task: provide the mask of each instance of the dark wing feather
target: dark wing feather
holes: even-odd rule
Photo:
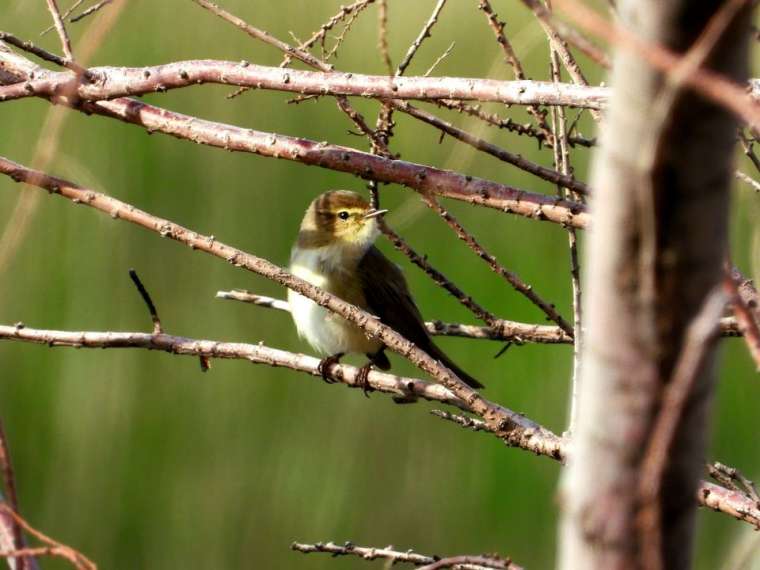
[[[425,326],[423,318],[410,293],[402,271],[382,254],[376,247],[372,246],[362,258],[358,267],[362,288],[369,310],[385,324],[389,326],[449,368],[470,386],[483,387],[480,383],[456,366],[432,341]]]

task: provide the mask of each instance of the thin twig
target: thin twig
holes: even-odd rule
[[[388,18],[388,11],[387,0],[378,0],[378,48],[385,66],[389,75],[392,75],[394,70],[390,56],[389,51],[387,28]]]
[[[579,65],[572,54],[564,38],[560,35],[548,14],[547,9],[537,0],[522,0],[525,5],[532,11],[538,20],[548,39],[551,47],[557,54],[575,84],[587,86],[589,84],[582,71]],[[602,116],[596,111],[592,111],[592,115],[598,122]]]
[[[446,121],[435,116],[404,101],[390,101],[393,107],[434,127],[454,138],[490,155],[515,166],[537,177],[569,189],[579,194],[588,195],[590,191],[587,185],[568,174],[547,168],[530,161],[521,156],[489,142],[454,126]]]
[[[469,565],[483,568],[507,570],[521,570],[521,567],[515,564],[509,559],[495,556],[477,555],[457,555],[459,556],[446,557],[426,565],[419,567],[419,570],[438,570],[450,568],[455,569],[465,568]]]
[[[708,471],[711,476],[719,482],[735,490],[743,492],[756,503],[760,509],[760,496],[753,481],[746,477],[737,469],[723,464],[718,461],[708,465]]]
[[[517,123],[510,118],[503,119],[495,114],[483,111],[479,105],[468,105],[462,101],[443,99],[432,102],[440,107],[457,111],[479,119],[489,125],[515,133],[519,135],[526,135],[537,139],[541,144],[545,144],[550,147],[551,145],[544,134],[528,123],[523,124]],[[575,135],[568,137],[568,142],[573,146],[593,147],[597,140]]]
[[[437,556],[430,556],[416,553],[412,550],[401,551],[395,550],[390,546],[383,548],[359,546],[349,542],[340,545],[332,542],[311,544],[293,542],[290,549],[306,554],[317,553],[326,553],[334,557],[345,556],[354,556],[369,561],[380,559],[385,560],[392,565],[399,563],[408,563],[419,567],[425,565],[433,564],[442,559]],[[480,564],[464,561],[457,566],[461,570],[484,570],[488,568],[494,568],[494,566],[484,566]],[[507,568],[517,570],[518,566],[513,566]]]
[[[292,70],[286,70],[286,66],[290,63],[290,58],[295,58],[312,67],[326,73],[330,73],[333,69],[332,65],[317,58],[303,49],[291,46],[285,42],[276,38],[267,32],[249,24],[238,17],[207,0],[192,0],[197,4],[229,23],[239,28],[251,37],[274,47],[287,55],[278,68],[283,71],[283,80],[288,84],[291,80],[291,74],[298,73]],[[338,106],[351,120],[358,129],[372,140],[374,145],[382,151],[383,155],[387,157],[387,151],[381,139],[368,126],[362,115],[352,107],[345,95],[338,94],[335,99]],[[247,88],[262,88],[259,84],[241,86]],[[233,98],[241,93],[246,89],[241,89],[232,94]],[[353,6],[360,6],[363,2],[357,2]],[[244,67],[249,67],[248,63],[244,61]],[[317,94],[324,94],[320,90]]]
[[[74,61],[73,53],[72,53],[70,40],[58,8],[56,0],[46,0],[50,12],[54,22],[55,27],[60,39],[65,57],[70,61]]]
[[[137,273],[134,269],[129,269],[129,275],[147,307],[153,324],[153,334],[163,334],[163,329],[155,306],[150,295],[140,279]]]
[[[71,13],[77,9],[85,0],[77,0],[62,14],[61,19],[64,21],[69,17]],[[41,32],[39,36],[43,36],[55,29],[55,25],[53,24]]]
[[[448,48],[438,57],[423,75],[423,77],[429,77],[434,70],[445,58],[449,56],[455,46],[455,41],[452,41]]]
[[[429,18],[416,38],[410,46],[401,61],[397,67],[395,75],[399,76],[403,75],[417,51],[426,38],[430,37],[432,28],[436,23],[441,12],[447,0],[438,0]]]
[[[553,36],[560,39],[564,43],[570,43],[593,61],[604,68],[611,68],[611,63],[606,53],[588,39],[579,33],[577,30],[566,25],[558,19],[553,18],[549,9],[541,4],[538,0],[522,0],[525,5],[532,11],[541,24],[546,29],[550,29]],[[553,40],[552,44],[557,42]]]
[[[41,59],[72,70],[77,73],[83,73],[87,71],[75,62],[59,56],[45,50],[29,41],[22,40],[14,35],[7,32],[0,31],[0,41],[4,41],[18,48],[33,54]]]
[[[736,170],[735,175],[736,179],[746,183],[748,185],[756,192],[760,193],[760,183],[742,171]]]
[[[97,570],[97,566],[84,555],[80,552],[51,538],[33,527],[16,512],[6,504],[0,504],[0,511],[9,516],[28,533],[48,547],[49,551],[44,550],[39,551],[34,548],[24,548],[9,552],[0,553],[1,557],[22,557],[48,555],[64,558],[80,570]]]
[[[73,16],[70,20],[73,24],[100,10],[109,4],[113,2],[113,0],[101,0],[101,1],[92,6],[76,16]]]
[[[500,21],[497,16],[488,0],[480,0],[477,7],[483,12],[487,19],[489,24],[495,35],[497,42],[501,47],[506,62],[512,69],[516,80],[523,80],[527,79],[524,69],[514,50],[511,43],[504,33],[505,22]],[[547,112],[533,105],[528,105],[525,110],[533,116],[537,123],[540,130],[550,145],[554,146],[554,141],[552,133],[546,121]]]
[[[573,326],[575,332],[573,347],[573,370],[571,382],[570,408],[567,434],[573,434],[578,418],[578,406],[580,394],[580,385],[582,358],[582,298],[578,249],[576,230],[572,228],[567,228],[572,292]],[[571,173],[565,110],[561,107],[552,107],[552,131],[555,144],[553,149],[554,169],[567,176]],[[559,55],[554,47],[550,47],[550,66],[552,81],[561,82],[561,73]],[[576,191],[571,194],[571,190],[567,185],[558,184],[558,196],[574,196],[579,202],[582,198]],[[551,2],[547,0],[546,9],[551,11]]]
[[[454,231],[459,238],[466,243],[479,258],[484,260],[494,272],[502,277],[517,291],[538,307],[548,318],[556,323],[567,335],[574,337],[573,327],[559,314],[554,305],[545,301],[534,291],[533,287],[524,282],[516,273],[508,270],[496,260],[496,258],[486,251],[480,243],[459,223],[457,219],[432,196],[423,194],[423,201],[441,217]]]
[[[375,0],[358,0],[352,4],[345,6],[341,6],[337,13],[320,26],[319,30],[312,35],[309,39],[303,42],[299,42],[298,50],[308,50],[318,42],[321,44],[323,53],[327,32],[334,28],[338,24],[344,20],[349,16],[364,9],[367,5],[373,3]],[[288,54],[279,66],[287,68],[293,56]],[[328,59],[323,57],[323,60]]]
[[[364,9],[369,5],[366,1],[358,7],[349,17],[340,34],[335,39],[335,43],[331,49],[323,53],[323,60],[327,61],[337,54],[337,52],[345,39],[353,24]]]

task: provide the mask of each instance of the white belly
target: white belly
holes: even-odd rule
[[[315,350],[328,355],[353,352],[374,353],[383,345],[375,339],[368,338],[363,331],[351,323],[292,290],[288,290],[288,299],[293,319],[300,337],[304,338]],[[322,255],[316,251],[308,251],[293,257],[290,270],[293,274],[316,286],[333,293],[330,281],[323,273],[318,272]]]

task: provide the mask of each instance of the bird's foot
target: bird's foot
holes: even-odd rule
[[[317,369],[324,382],[330,384],[337,382],[329,376],[330,370],[333,366],[339,363],[341,358],[344,356],[344,353],[338,353],[333,355],[328,356],[322,359],[319,364]]]
[[[373,365],[372,362],[368,362],[360,368],[357,374],[356,381],[356,385],[361,388],[365,397],[369,398],[369,393],[375,390],[371,387],[369,383],[368,377]]]

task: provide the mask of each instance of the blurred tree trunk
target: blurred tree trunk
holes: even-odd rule
[[[643,554],[640,523],[639,475],[663,394],[683,346],[686,329],[721,278],[722,261],[727,251],[729,186],[732,175],[736,122],[730,114],[691,91],[671,89],[665,76],[631,51],[618,49],[612,75],[613,94],[593,172],[593,222],[587,254],[584,360],[578,423],[571,461],[562,481],[563,517],[560,530],[560,567],[567,570],[652,567]],[[694,381],[665,466],[658,509],[661,528],[659,558],[663,568],[690,567],[696,505],[694,498],[703,460],[713,379],[711,356]],[[643,39],[683,54],[691,47],[724,2],[716,0],[702,2],[647,0],[620,0],[618,7],[622,24]],[[705,61],[707,66],[738,81],[746,81],[749,11],[745,6],[714,46]]]

